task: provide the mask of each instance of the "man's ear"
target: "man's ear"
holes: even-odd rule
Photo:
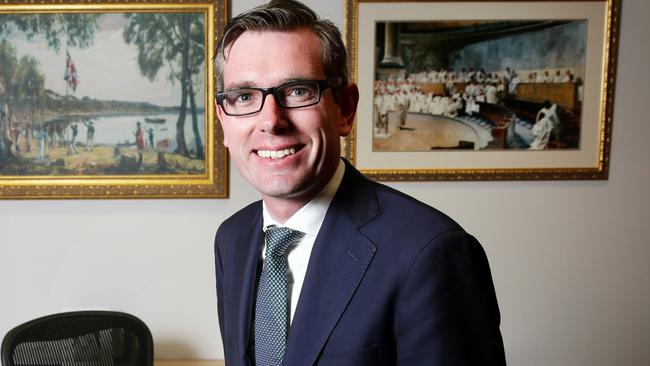
[[[348,84],[340,89],[339,101],[338,102],[340,109],[340,114],[341,112],[339,127],[340,136],[345,137],[351,132],[358,105],[359,97],[359,91],[357,85],[350,81]]]
[[[225,114],[221,108],[217,103],[215,98],[215,106],[217,117],[219,120],[220,124],[222,128],[223,136],[223,145],[228,148],[228,144],[226,136],[227,136],[225,126],[224,124]]]

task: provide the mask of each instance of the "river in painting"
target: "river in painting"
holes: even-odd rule
[[[17,130],[14,135],[17,159],[13,159],[0,168],[0,175],[36,175],[57,176],[82,175],[97,176],[112,175],[205,174],[204,146],[205,142],[205,121],[203,112],[197,115],[198,127],[201,144],[201,154],[197,154],[191,113],[187,112],[184,128],[187,154],[178,154],[177,126],[178,113],[150,115],[135,114],[129,115],[79,116],[58,117],[54,120],[45,121],[33,129]],[[142,131],[143,143],[139,149],[136,140],[138,123]],[[94,135],[88,132],[94,130]],[[76,135],[72,132],[77,129]]]
[[[166,139],[172,139],[175,143],[177,114],[161,114],[156,116],[147,115],[107,116],[96,117],[87,119],[93,122],[95,129],[95,145],[114,145],[118,144],[122,145],[135,144],[135,134],[137,126],[137,122],[141,122],[141,126],[145,131],[145,140],[148,140],[148,131],[153,130],[155,142]],[[186,118],[184,132],[188,144],[188,148],[193,149],[192,143],[194,136],[192,129],[191,116],[188,112]],[[83,142],[87,132],[87,127],[82,123],[78,123],[80,129],[76,140]],[[199,128],[200,141],[204,141],[204,136],[203,125],[204,117],[202,113],[198,114]],[[151,123],[146,121],[149,120],[162,120],[162,123]]]

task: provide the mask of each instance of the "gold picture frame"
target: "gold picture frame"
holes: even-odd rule
[[[147,198],[228,198],[228,155],[221,142],[222,132],[214,114],[215,74],[213,62],[214,44],[222,32],[228,17],[228,0],[155,1],[103,0],[46,0],[40,1],[8,0],[0,4],[0,61],[5,63],[0,71],[0,199],[104,199]]]
[[[345,0],[345,29],[351,79],[357,82],[360,90],[360,100],[355,128],[343,141],[343,155],[366,175],[375,180],[393,181],[482,180],[599,180],[608,179],[620,15],[620,0],[566,1],[513,0],[509,1],[476,0],[464,1],[439,0],[417,1]],[[483,74],[491,77],[501,96],[498,102],[476,101],[477,110],[468,109],[467,86],[475,77],[460,79],[461,66],[474,65],[483,69]],[[457,101],[461,105],[437,111],[430,97],[428,106],[414,105],[414,96],[407,97],[409,102],[383,103],[386,94],[397,94],[401,92],[437,96],[450,105]],[[549,113],[539,113],[548,97],[554,111],[560,111],[560,128],[545,121],[535,125]],[[547,70],[553,73],[561,71],[564,83],[535,84],[552,78],[536,78]],[[516,80],[512,73],[516,68],[528,80]],[[534,42],[546,42],[546,53]],[[503,66],[509,64],[510,79]],[[469,142],[456,136],[470,136]],[[439,137],[443,142],[430,142]],[[439,70],[432,65],[444,65]],[[398,107],[385,107],[397,103]]]

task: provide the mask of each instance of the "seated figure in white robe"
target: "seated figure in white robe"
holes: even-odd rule
[[[533,127],[532,132],[534,138],[529,147],[530,150],[541,150],[546,149],[550,138],[551,133],[553,129],[553,124],[550,119],[543,112],[541,118],[537,121]]]
[[[562,127],[560,119],[558,113],[557,108],[558,108],[557,104],[551,102],[547,100],[548,101],[544,101],[543,106],[537,114],[536,121],[540,120],[544,116],[549,119],[553,127],[552,136],[553,134],[554,139],[559,140]]]

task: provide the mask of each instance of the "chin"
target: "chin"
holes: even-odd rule
[[[258,187],[258,190],[265,195],[271,197],[281,199],[299,199],[306,196],[310,196],[310,191],[312,190],[314,185],[306,186],[298,183],[296,184],[291,184],[284,182],[275,182],[272,184],[268,184],[268,180],[263,186]]]
[[[280,182],[272,179],[261,179],[253,186],[259,191],[263,194],[271,197],[282,198],[289,197],[293,195],[298,189],[298,188],[284,182]]]

